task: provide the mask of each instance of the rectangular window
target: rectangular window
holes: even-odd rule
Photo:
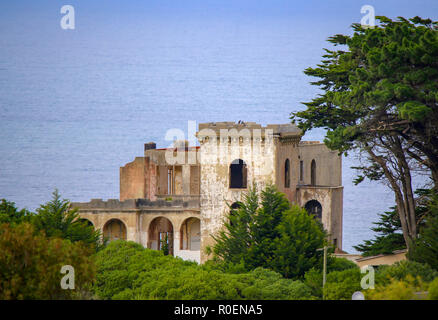
[[[303,181],[303,161],[300,161],[300,181]]]

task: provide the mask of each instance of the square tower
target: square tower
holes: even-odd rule
[[[341,157],[335,152],[331,151],[323,144],[315,144],[316,148],[308,148],[306,143],[301,142],[302,131],[293,124],[278,124],[263,126],[253,122],[228,122],[199,123],[199,130],[196,134],[201,146],[199,155],[200,173],[201,250],[201,261],[208,259],[204,252],[205,247],[213,244],[212,236],[221,229],[229,211],[227,204],[232,204],[243,200],[243,194],[254,184],[261,191],[266,185],[271,183],[277,186],[278,190],[284,193],[290,202],[302,206],[320,218],[331,239],[335,239],[336,246],[341,248],[342,238],[342,210]],[[308,169],[307,161],[312,157],[316,158],[321,165],[320,169],[312,171],[319,184],[306,183],[308,176],[304,182],[304,167]],[[324,160],[327,166],[327,173],[323,167]]]

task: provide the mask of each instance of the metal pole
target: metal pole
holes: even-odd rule
[[[328,247],[326,246],[323,247],[325,248],[320,248],[316,250],[319,251],[323,250],[323,288],[324,288],[326,281],[327,263],[327,251]],[[323,292],[323,300],[324,298],[324,290]]]

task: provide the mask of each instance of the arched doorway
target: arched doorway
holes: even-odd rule
[[[153,219],[149,226],[148,235],[148,248],[156,250],[162,250],[163,246],[167,245],[169,251],[169,255],[173,255],[173,226],[170,220],[164,217],[158,217]]]
[[[103,229],[103,232],[104,238],[110,241],[119,240],[126,240],[127,238],[127,233],[125,224],[120,220],[118,219],[110,219],[105,225]]]
[[[233,161],[232,162],[230,166],[230,188],[246,188],[247,186],[247,166],[245,162],[241,159],[237,159]]]
[[[314,186],[316,185],[316,161],[313,159],[311,163],[311,185]]]
[[[316,200],[310,200],[305,204],[305,208],[308,213],[312,215],[314,215],[314,217],[320,220],[322,219],[322,207],[320,203]]]
[[[192,217],[185,220],[181,227],[180,234],[181,239],[180,240],[180,250],[184,250],[199,251],[200,249],[201,234],[200,233],[200,219]]]

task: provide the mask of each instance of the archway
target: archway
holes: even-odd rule
[[[181,227],[180,234],[180,250],[184,250],[199,251],[200,249],[200,243],[201,239],[200,230],[200,219],[192,217],[185,220]]]
[[[120,220],[118,219],[110,219],[105,225],[103,229],[103,232],[104,238],[110,240],[108,241],[121,240],[126,240],[127,238],[127,233],[125,224]]]
[[[92,226],[94,229],[94,224],[89,220],[85,218],[80,218],[77,220],[87,225],[88,226]]]
[[[230,166],[230,188],[246,188],[247,186],[247,166],[245,162],[241,159],[237,159],[233,161],[232,162]]]
[[[320,220],[322,219],[322,207],[320,203],[316,200],[310,200],[305,204],[305,208],[308,213],[314,215],[314,217]]]
[[[156,250],[161,250],[166,243],[169,251],[169,255],[173,255],[173,226],[170,220],[164,217],[158,217],[153,219],[149,226],[148,235],[148,248]]]

